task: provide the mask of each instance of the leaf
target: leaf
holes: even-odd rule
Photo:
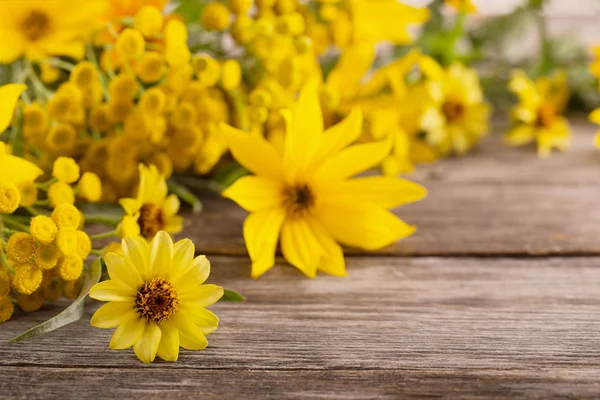
[[[24,332],[11,340],[7,343],[12,344],[30,338],[44,334],[55,330],[80,319],[84,313],[84,301],[92,286],[96,284],[100,279],[102,268],[100,258],[97,258],[91,265],[88,277],[84,283],[82,290],[79,296],[74,300],[72,304],[56,316]]]
[[[172,179],[168,181],[168,187],[170,192],[175,194],[178,198],[186,203],[192,207],[192,211],[196,214],[202,212],[203,206],[200,200],[191,192],[185,187],[175,182]]]
[[[233,290],[229,289],[224,289],[224,293],[222,297],[219,301],[225,301],[242,302],[246,300],[244,296],[237,292]]]

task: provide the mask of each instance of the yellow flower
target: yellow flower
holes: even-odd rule
[[[201,24],[208,30],[212,30],[221,32],[227,29],[230,23],[230,12],[228,8],[224,5],[216,2],[212,2],[203,7],[200,19]]]
[[[4,296],[0,296],[0,323],[2,323],[8,321],[11,317],[14,311],[14,306],[10,297],[3,295]]]
[[[40,215],[31,219],[30,224],[30,232],[34,239],[45,244],[53,242],[56,236],[58,229],[54,221],[50,218],[46,216]]]
[[[15,274],[13,278],[13,288],[19,293],[29,295],[36,291],[40,286],[43,276],[42,270],[35,265],[31,264],[24,264],[15,266]]]
[[[93,203],[99,201],[102,195],[102,185],[100,180],[98,176],[91,172],[85,172],[82,176],[78,183],[79,195],[83,198]]]
[[[596,109],[592,111],[589,115],[589,120],[594,123],[598,125],[600,125],[600,108],[596,108]],[[598,131],[595,137],[595,146],[600,149],[600,131]]]
[[[153,36],[160,33],[162,26],[163,22],[163,18],[160,10],[155,7],[147,5],[141,8],[135,15],[134,22],[136,29],[140,31],[144,36],[148,37]]]
[[[56,271],[59,277],[60,277],[66,281],[72,281],[76,280],[80,277],[83,270],[83,260],[78,254],[68,253],[69,254],[64,254],[62,259],[58,263]]]
[[[63,55],[79,59],[84,53],[84,40],[86,34],[95,28],[106,5],[105,0],[97,0],[84,2],[77,0],[57,0],[53,1],[39,0],[29,0],[27,1],[1,1],[2,15],[0,22],[0,29],[4,45],[0,47],[0,63],[10,63],[23,56],[29,59],[40,59],[50,55]]]
[[[219,286],[203,284],[210,273],[210,264],[204,255],[194,258],[194,245],[190,240],[184,239],[174,244],[166,232],[160,231],[150,244],[140,238],[125,238],[122,243],[124,255],[109,253],[103,256],[111,279],[95,285],[90,291],[90,297],[107,302],[92,316],[91,325],[101,328],[117,328],[109,345],[110,349],[125,349],[133,346],[136,356],[145,363],[153,362],[156,355],[166,361],[177,361],[180,347],[192,350],[201,350],[208,345],[205,335],[215,331],[218,324],[218,317],[204,308],[218,301],[223,296],[223,289]]]
[[[20,205],[25,206],[31,206],[37,201],[38,193],[37,187],[35,183],[30,181],[26,181],[24,182],[20,182],[17,187],[19,191],[20,195]]]
[[[76,229],[80,226],[81,222],[81,213],[76,207],[71,204],[66,203],[62,203],[56,207],[53,211],[51,215],[52,220],[53,220],[58,228],[67,228]]]
[[[41,290],[28,295],[26,294],[17,294],[16,299],[17,303],[22,310],[26,312],[33,312],[39,310],[43,304],[44,298],[42,291]]]
[[[429,104],[423,112],[420,122],[420,127],[425,133],[427,143],[444,155],[454,153],[460,155],[464,154],[473,148],[480,138],[489,132],[489,123],[490,107],[484,102],[483,95],[478,76],[475,70],[468,68],[461,64],[456,63],[444,69],[431,58],[423,57],[420,62],[420,67],[427,78],[425,84],[427,88]]]
[[[10,214],[14,212],[18,207],[21,200],[21,196],[19,190],[13,183],[0,181],[0,214]]]
[[[145,166],[141,163],[139,167],[140,175],[140,182],[137,197],[121,199],[120,203],[128,216],[135,218],[140,229],[140,234],[149,240],[153,238],[159,231],[164,230],[170,233],[177,233],[181,231],[183,218],[176,215],[179,210],[180,204],[178,197],[173,194],[168,196],[167,185],[164,176],[160,174],[155,165]]]
[[[116,43],[116,49],[118,53],[123,59],[130,60],[136,60],[140,58],[143,54],[145,49],[145,41],[141,33],[137,30],[129,28],[126,28],[119,36]]]
[[[571,131],[568,121],[562,114],[569,97],[569,93],[566,78],[566,73],[560,72],[551,77],[543,77],[534,82],[522,70],[515,70],[509,84],[509,89],[519,97],[519,103],[512,108],[513,126],[506,136],[507,143],[516,146],[527,144],[536,141],[538,150],[538,156],[543,157],[550,155],[552,149],[565,150],[570,143]]]
[[[229,90],[235,89],[240,86],[242,76],[242,72],[240,64],[237,60],[227,60],[222,64],[221,71],[221,83],[224,89]]]
[[[48,197],[53,208],[63,204],[74,204],[75,198],[73,190],[68,184],[60,182],[54,182],[49,188],[48,193]]]
[[[33,238],[30,234],[23,232],[17,232],[10,237],[6,244],[6,253],[9,259],[21,264],[29,262],[34,255],[36,250],[36,244]]]
[[[454,8],[456,11],[460,12],[464,12],[469,14],[476,13],[477,11],[477,7],[473,2],[472,0],[445,0],[445,3],[450,6]]]
[[[80,171],[79,165],[77,163],[73,158],[67,157],[60,157],[53,163],[53,176],[58,179],[59,182],[67,183],[67,184],[76,182],[79,179]]]
[[[340,243],[370,250],[379,249],[413,233],[415,228],[406,224],[386,209],[422,199],[427,192],[421,186],[398,178],[373,176],[349,179],[355,175],[380,163],[390,152],[390,141],[384,141],[348,146],[360,136],[362,121],[361,111],[353,110],[345,120],[324,132],[316,85],[310,82],[301,93],[286,134],[283,154],[278,153],[275,147],[259,136],[251,135],[223,124],[222,128],[234,157],[256,176],[242,177],[223,193],[251,213],[244,223],[244,237],[252,262],[252,276],[257,278],[273,266],[276,245],[279,237],[284,257],[307,276],[314,277],[318,270],[337,276],[345,276],[345,263]]]

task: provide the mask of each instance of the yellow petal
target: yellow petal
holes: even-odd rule
[[[165,228],[164,227],[165,231],[171,234],[175,234],[181,232],[183,228],[183,217],[181,216],[173,216],[169,218],[168,219]]]
[[[392,145],[390,140],[369,143],[350,146],[331,157],[316,171],[316,178],[325,184],[337,179],[344,179],[355,175],[379,164],[389,155]]]
[[[183,293],[181,293],[180,298],[182,304],[185,303],[193,304],[196,307],[205,307],[213,304],[217,302],[223,295],[223,288],[219,286],[212,284],[205,284],[197,287],[194,291]]]
[[[162,333],[159,345],[157,350],[157,354],[162,360],[171,362],[177,361],[179,353],[179,335],[178,331],[174,325],[168,322],[164,322],[160,327]]]
[[[334,184],[326,191],[321,194],[324,203],[342,203],[349,200],[356,202],[365,202],[374,206],[388,209],[421,200],[426,196],[427,190],[423,187],[408,180],[394,177],[374,176],[363,177],[347,180]]]
[[[589,120],[594,123],[600,125],[600,108],[596,108],[596,109],[592,111],[589,115]]]
[[[522,124],[517,126],[510,131],[508,133],[505,137],[505,141],[510,145],[514,146],[518,146],[530,143],[534,140],[535,128],[529,125]]]
[[[375,46],[370,43],[357,43],[352,46],[345,49],[336,64],[334,69],[330,73],[327,78],[326,85],[334,89],[340,95],[342,99],[355,98],[357,89],[360,87],[360,82],[364,75],[368,72],[371,67],[376,54]]]
[[[250,212],[259,211],[264,209],[268,209],[279,206],[282,202],[282,186],[274,181],[256,176],[244,176],[235,181],[232,185],[223,192],[223,196],[232,199],[241,207]]]
[[[177,292],[183,295],[190,291],[195,291],[206,279],[210,271],[210,264],[205,256],[199,256],[194,261],[191,268],[182,275],[178,277],[173,277],[171,282],[175,285]]]
[[[122,247],[125,257],[131,260],[143,279],[147,279],[150,274],[148,257],[149,253],[149,247],[147,241],[140,237],[128,237],[122,240]]]
[[[123,198],[119,200],[119,203],[127,214],[128,215],[132,216],[138,213],[142,207],[142,203],[136,199],[130,198]]]
[[[280,156],[272,145],[263,138],[255,136],[232,127],[226,124],[220,124],[221,131],[227,140],[230,149],[235,159],[243,166],[255,174],[277,181],[282,179],[281,168],[282,170],[282,161]]]
[[[151,275],[167,278],[171,272],[173,257],[173,243],[169,234],[164,231],[159,231],[150,244],[149,265]]]
[[[599,132],[597,133],[596,133],[594,142],[596,147],[596,148],[600,148],[600,132]]]
[[[94,299],[102,301],[129,302],[134,300],[135,291],[125,287],[111,280],[107,280],[99,283],[95,285],[90,289],[89,296]]]
[[[323,145],[320,150],[319,155],[319,160],[330,156],[345,148],[357,140],[361,133],[362,129],[362,113],[360,108],[353,108],[349,115],[343,120],[325,131]]]
[[[136,313],[119,325],[113,335],[109,347],[116,350],[125,349],[135,345],[139,340],[144,332],[146,323],[145,319],[142,318]]]
[[[323,142],[323,119],[318,94],[316,81],[313,80],[307,84],[301,92],[296,106],[290,126],[285,138],[284,159],[283,161],[285,174],[288,179],[294,179],[302,175],[316,156]]]
[[[2,39],[4,43],[11,43],[8,45],[0,46],[0,64],[9,64],[15,61],[21,57],[25,49],[25,43],[23,35],[20,32],[7,29],[3,29],[2,33],[3,37]],[[0,100],[0,104],[3,104],[2,100]]]
[[[178,330],[179,334],[180,346],[190,350],[203,350],[208,344],[206,338],[200,329],[190,320],[186,318],[181,313],[173,318],[173,322]]]
[[[415,230],[415,226],[410,226],[388,211],[363,203],[354,203],[350,204],[340,204],[324,206],[317,209],[318,217],[325,227],[337,241],[343,244],[368,250],[375,250],[391,244],[400,239],[411,235]]]
[[[31,182],[35,181],[39,176],[43,174],[43,171],[33,163],[22,158],[7,154],[4,155],[0,154],[0,171],[2,171],[2,181],[9,182],[18,185],[22,183]]]
[[[174,268],[171,274],[171,279],[174,281],[179,277],[187,272],[192,266],[193,261],[194,257],[195,249],[194,243],[189,239],[182,239],[174,244],[173,264]]]
[[[90,322],[92,326],[100,328],[112,328],[116,327],[127,319],[132,318],[135,312],[132,302],[109,302],[100,307],[93,315]]]
[[[27,86],[23,84],[8,84],[0,87],[0,134],[7,128],[10,123],[12,119],[16,104],[22,92],[26,90]]]
[[[108,253],[103,257],[110,277],[112,281],[124,287],[130,289],[133,293],[143,282],[143,281],[137,269],[133,265],[130,260],[123,257],[115,253]]]
[[[318,266],[318,270],[334,276],[342,277],[346,276],[344,255],[340,246],[326,230],[320,222],[313,218],[309,219],[310,227],[315,237],[321,248],[321,259]]]
[[[155,323],[147,323],[143,333],[139,340],[134,344],[134,351],[137,357],[144,363],[150,363],[154,361],[161,339],[162,333],[160,328]]]
[[[172,194],[168,196],[167,197],[161,208],[163,212],[167,218],[171,217],[175,215],[179,212],[180,206],[180,201],[177,195],[173,194]]]
[[[209,334],[213,332],[217,329],[218,325],[219,319],[215,314],[208,310],[203,308],[193,307],[187,308],[182,308],[182,313],[196,325],[200,329],[203,334]]]
[[[275,261],[275,251],[281,227],[286,214],[282,208],[273,208],[273,209],[252,213],[246,219],[244,223],[243,233],[249,255],[252,261],[252,268],[251,277],[256,278],[262,275],[274,265]]]
[[[308,278],[314,278],[320,261],[321,252],[321,248],[306,219],[296,218],[285,220],[282,226],[281,233],[281,246],[282,252],[286,260],[305,274]]]

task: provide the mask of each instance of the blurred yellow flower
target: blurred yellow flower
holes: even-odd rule
[[[420,129],[424,132],[426,142],[439,151],[443,155],[454,154],[461,155],[471,150],[478,140],[489,132],[489,126],[490,106],[484,102],[483,95],[478,76],[476,71],[461,64],[455,63],[446,68],[441,67],[436,61],[429,57],[423,57],[418,64],[426,78],[425,82],[428,98],[428,104],[423,112],[420,122]]]
[[[543,157],[548,156],[553,148],[564,151],[570,143],[571,131],[568,121],[562,114],[569,98],[566,73],[562,72],[557,73],[550,77],[542,77],[533,82],[522,70],[515,70],[509,83],[509,89],[518,96],[519,102],[512,110],[513,126],[506,136],[506,141],[511,145],[517,146],[527,144],[536,141],[538,150],[538,156]]]
[[[122,240],[123,256],[113,253],[107,253],[104,258],[111,279],[92,286],[89,296],[95,299],[108,302],[96,311],[91,320],[91,325],[100,328],[116,328],[109,347],[113,349],[125,349],[132,346],[137,357],[145,363],[153,362],[156,355],[166,361],[177,361],[180,347],[192,350],[203,350],[208,344],[205,335],[216,331],[219,317],[204,308],[218,301],[223,296],[223,288],[215,285],[203,284],[210,274],[210,264],[205,256],[194,257],[195,248],[191,240],[185,239],[173,244],[171,237],[161,230],[149,244],[141,238],[130,237]]]
[[[40,0],[17,1],[11,0],[0,0],[0,28],[3,44],[0,48],[0,63],[10,63],[23,56],[28,59],[39,59],[52,55],[63,55],[75,58],[81,58],[84,53],[84,41],[87,34],[95,28],[105,10],[106,0],[87,1],[69,0],[56,0],[52,1]]]
[[[455,10],[459,12],[472,13],[476,13],[477,11],[477,7],[473,2],[472,0],[445,0],[445,3],[450,6],[454,8]]]
[[[119,18],[117,17],[135,16],[140,9],[145,6],[152,6],[156,8],[160,11],[162,11],[168,2],[168,0],[108,0],[108,13],[109,19]]]
[[[288,117],[288,126],[282,155],[274,146],[258,135],[252,135],[223,124],[222,129],[228,140],[231,151],[238,162],[256,175],[241,178],[222,193],[251,213],[244,223],[244,237],[252,262],[252,277],[259,277],[273,266],[276,247],[279,237],[284,258],[309,277],[315,277],[318,270],[337,276],[345,276],[345,263],[340,243],[370,250],[379,249],[413,233],[415,228],[406,224],[386,209],[419,200],[427,193],[421,186],[398,178],[373,176],[349,179],[355,175],[377,165],[389,154],[391,142],[384,141],[348,146],[357,139],[361,132],[362,114],[357,108],[343,121],[324,132],[322,115],[315,81],[307,85],[301,93],[293,115]]]
[[[137,198],[124,198],[119,201],[128,216],[133,218],[137,221],[141,235],[150,241],[159,231],[164,230],[169,233],[177,233],[181,231],[183,219],[181,216],[176,215],[179,210],[180,204],[178,197],[173,194],[168,196],[168,191],[167,184],[164,177],[154,165],[146,166],[139,164],[140,180]],[[133,232],[129,228],[126,232]]]

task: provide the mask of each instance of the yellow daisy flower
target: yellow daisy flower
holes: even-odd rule
[[[183,218],[177,215],[180,205],[178,197],[173,194],[168,196],[168,191],[167,184],[164,177],[154,165],[146,166],[141,163],[139,167],[140,177],[140,182],[137,197],[121,199],[120,203],[128,216],[136,219],[139,226],[141,235],[150,241],[159,231],[164,230],[171,234],[180,232],[182,230]]]
[[[132,346],[137,357],[146,364],[154,361],[156,355],[166,361],[177,361],[180,347],[192,350],[203,350],[208,344],[205,335],[215,331],[218,324],[217,316],[204,308],[218,301],[223,296],[223,288],[215,285],[203,284],[210,274],[210,264],[205,256],[194,257],[195,248],[191,240],[185,239],[173,244],[172,239],[165,231],[160,231],[150,244],[138,236],[122,240],[123,256],[113,253],[107,253],[104,258],[111,279],[92,286],[89,294],[93,299],[109,302],[97,310],[91,320],[91,325],[100,328],[116,328],[109,347],[113,349],[125,349]]]
[[[422,57],[419,65],[426,78],[425,84],[427,88],[429,105],[425,107],[420,122],[420,129],[425,132],[427,143],[436,149],[444,156],[453,153],[461,155],[471,150],[478,140],[489,132],[489,126],[490,106],[484,102],[483,95],[478,76],[476,71],[461,64],[455,63],[446,68],[442,68],[436,61],[429,57]]]
[[[252,260],[252,277],[259,277],[273,266],[278,237],[284,257],[308,277],[315,277],[317,270],[337,276],[345,276],[345,263],[340,243],[370,250],[379,249],[413,233],[415,228],[404,223],[387,209],[422,199],[427,192],[421,186],[400,178],[373,176],[350,179],[354,175],[379,164],[390,152],[391,142],[384,141],[348,146],[356,140],[361,133],[362,115],[357,108],[342,122],[324,131],[316,84],[312,82],[301,92],[293,117],[288,118],[289,122],[282,154],[270,143],[258,135],[251,135],[224,124],[222,128],[234,158],[255,175],[240,178],[223,193],[251,213],[244,223],[244,236],[249,254]]]
[[[569,97],[566,75],[563,71],[551,77],[542,77],[534,82],[522,70],[515,70],[509,84],[509,89],[518,96],[519,102],[512,110],[514,125],[507,135],[506,140],[510,145],[519,146],[536,141],[538,149],[538,156],[545,157],[551,153],[552,149],[565,150],[570,143],[571,131],[568,121],[562,114]]]
[[[98,0],[82,2],[77,0],[57,0],[53,1],[39,0],[18,1],[0,0],[0,7],[3,11],[0,15],[0,29],[4,45],[0,47],[0,63],[10,63],[24,56],[29,59],[40,59],[50,55],[62,55],[78,58],[83,56],[85,35],[93,29],[99,15],[103,14],[106,4],[104,0]]]

